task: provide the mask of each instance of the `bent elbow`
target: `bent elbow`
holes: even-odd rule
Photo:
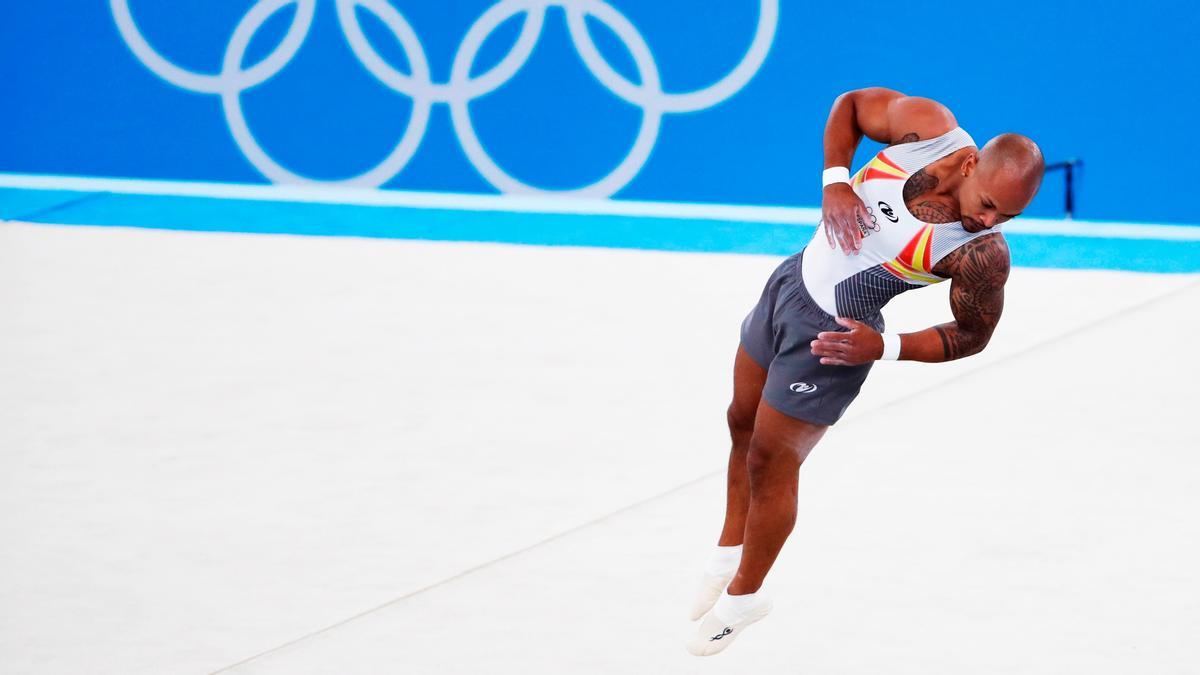
[[[981,353],[989,344],[993,333],[989,331],[980,334],[973,340],[969,344],[963,356],[972,356]]]

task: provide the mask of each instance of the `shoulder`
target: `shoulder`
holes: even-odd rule
[[[962,283],[992,286],[1002,286],[1007,280],[1011,267],[1010,251],[1006,240],[1000,231],[974,238],[949,253],[935,266],[934,273]]]
[[[893,145],[931,139],[947,133],[958,126],[955,116],[945,105],[932,99],[913,96],[905,96],[896,98],[889,102],[887,110],[889,126],[892,132]]]

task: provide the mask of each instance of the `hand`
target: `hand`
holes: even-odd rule
[[[862,233],[860,222],[864,228],[871,217],[865,205],[847,183],[834,183],[823,188],[822,222],[830,247],[836,249],[839,243],[846,255],[857,254],[861,250]]]
[[[849,332],[822,332],[817,335],[817,339],[811,342],[811,352],[820,358],[820,364],[825,365],[854,366],[880,359],[883,354],[883,340],[880,334],[869,326],[852,319],[839,317],[835,319],[839,325],[847,328]]]

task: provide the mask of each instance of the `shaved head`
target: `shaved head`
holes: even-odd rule
[[[964,177],[956,192],[963,226],[969,232],[979,232],[993,227],[1019,215],[1032,201],[1040,186],[1045,168],[1043,156],[1037,144],[1027,137],[1013,133],[1006,133],[995,137],[976,153],[966,155],[960,168]]]
[[[1032,139],[1016,133],[1005,133],[992,138],[979,152],[979,170],[990,178],[997,179],[1020,187],[1028,196],[1029,201],[1036,194],[1041,183],[1045,167],[1045,163],[1040,149]]]

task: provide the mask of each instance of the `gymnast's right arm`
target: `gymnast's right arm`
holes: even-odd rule
[[[872,87],[846,92],[836,99],[830,112],[824,132],[824,167],[850,167],[855,151],[864,135],[878,142],[890,145],[932,138],[943,134],[958,126],[954,115],[943,105],[930,99],[908,96],[896,91],[880,87]],[[840,246],[847,255],[856,252],[861,248],[861,232],[855,221],[867,219],[865,207],[847,183],[834,183],[823,188],[822,217],[830,247]]]

